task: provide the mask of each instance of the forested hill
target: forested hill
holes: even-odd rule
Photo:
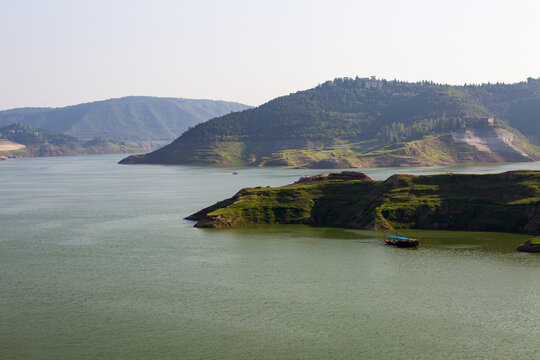
[[[0,144],[7,142],[13,147],[10,150],[0,146],[0,156],[9,155],[19,157],[39,157],[62,156],[85,154],[99,154],[122,153],[139,152],[144,150],[135,144],[117,140],[102,138],[97,138],[90,140],[81,140],[72,136],[60,134],[18,123],[16,123],[6,126],[0,127]]]
[[[232,102],[175,98],[141,97],[125,97],[123,98],[92,102],[60,108],[25,108],[0,111],[0,126],[11,124],[15,122],[81,138],[88,138],[103,137],[129,141],[170,141],[178,136],[190,127],[214,117],[249,108],[249,106]]]
[[[332,158],[338,162],[344,159],[344,152],[354,152],[353,156],[360,157],[390,144],[411,142],[457,131],[466,131],[469,126],[463,119],[467,117],[495,117],[497,127],[504,128],[522,138],[516,128],[534,142],[540,141],[540,80],[530,78],[525,82],[513,84],[491,84],[458,86],[444,85],[427,82],[412,83],[382,80],[380,88],[366,88],[364,79],[341,78],[326,82],[314,88],[278,98],[256,108],[229,114],[198,125],[186,132],[171,144],[151,154],[132,158],[124,162],[228,164],[279,165],[302,165],[303,161],[310,162]],[[340,146],[354,144],[345,148]]]

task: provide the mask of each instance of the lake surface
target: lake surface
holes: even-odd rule
[[[304,174],[317,174],[322,170],[294,170],[278,168],[244,168],[236,169],[182,166],[115,165],[122,155],[21,159],[0,162],[0,359],[539,359],[540,348],[540,256],[512,251],[529,236],[497,233],[415,231],[423,240],[418,250],[390,248],[380,243],[380,234],[374,232],[301,226],[272,226],[219,230],[194,229],[183,217],[234,194],[244,186],[288,185]],[[495,172],[517,169],[540,169],[538,162],[492,166],[431,168],[365,169],[367,175],[381,180],[394,173]]]

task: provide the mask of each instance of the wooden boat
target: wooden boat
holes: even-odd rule
[[[402,248],[413,247],[417,247],[419,244],[419,239],[413,239],[401,236],[386,236],[388,237],[384,240],[387,245],[390,245]]]
[[[517,251],[533,253],[540,253],[540,237],[535,237],[527,241],[516,249]]]

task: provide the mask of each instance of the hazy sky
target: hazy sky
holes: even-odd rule
[[[333,78],[376,75],[382,78],[412,81],[429,80],[454,84],[490,82],[517,82],[529,77],[540,77],[540,1],[536,0],[442,0],[302,1],[286,0],[248,1],[234,0],[152,1],[88,0],[50,1],[0,0],[0,109],[30,106],[54,107],[129,95],[141,95],[217,99],[258,105],[279,96],[311,87]]]

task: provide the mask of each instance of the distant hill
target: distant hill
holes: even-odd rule
[[[92,102],[60,108],[25,108],[0,111],[0,126],[17,122],[55,132],[87,139],[102,137],[128,141],[144,142],[149,141],[170,141],[177,137],[190,127],[212,118],[233,112],[247,109],[249,106],[232,102],[175,98],[141,97],[125,97],[123,98]]]
[[[0,127],[0,156],[35,157],[64,156],[69,155],[90,154],[125,153],[145,151],[135,144],[122,141],[103,138],[96,138],[92,140],[81,140],[68,135],[60,134],[18,123],[11,125]]]
[[[326,82],[314,88],[278,98],[255,108],[222,116],[196,126],[184,133],[171,144],[151,153],[127,158],[121,163],[216,164],[334,168],[413,165],[425,166],[470,162],[529,161],[540,159],[539,148],[531,144],[540,142],[540,80],[530,78],[525,82],[513,84],[493,84],[454,86],[425,82],[411,83],[396,81],[342,78]],[[494,124],[470,121],[465,118],[485,118],[494,117]]]

